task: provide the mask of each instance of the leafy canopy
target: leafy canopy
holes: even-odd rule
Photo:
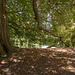
[[[55,35],[59,36],[59,37],[56,37],[46,31],[42,30],[39,29],[36,21],[35,18],[36,17],[34,12],[33,9],[33,0],[8,0],[8,20],[10,36],[12,42],[15,46],[24,47],[34,47],[42,45],[47,45],[51,46],[53,45],[61,47],[73,47],[75,42],[74,43],[75,38],[74,40],[75,32],[75,15],[74,17],[75,13],[74,14],[75,10],[75,1],[73,0],[54,0],[56,1],[52,0],[37,0],[36,4],[37,2],[38,15],[40,19],[40,21],[42,28],[47,29],[47,30],[52,32]],[[61,37],[63,38],[58,38]]]

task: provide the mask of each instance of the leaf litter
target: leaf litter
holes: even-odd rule
[[[17,53],[13,53],[10,57],[6,58],[4,58],[1,60],[0,61],[0,75],[75,75],[75,49],[73,48],[55,48],[57,49],[45,48],[46,49],[42,48],[23,48],[25,49],[19,48],[19,52]]]

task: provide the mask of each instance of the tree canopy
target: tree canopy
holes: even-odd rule
[[[36,47],[36,45],[47,45],[51,46],[53,45],[61,47],[73,47],[75,44],[75,37],[74,39],[75,35],[75,15],[74,17],[75,13],[74,14],[75,10],[75,2],[72,0],[67,1],[63,0],[62,1],[56,0],[57,1],[49,0],[20,0],[22,1],[14,0],[8,0],[8,22],[9,26],[10,36],[12,43],[16,45],[17,46],[19,45],[21,47]]]

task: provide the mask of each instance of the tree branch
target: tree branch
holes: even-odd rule
[[[67,46],[68,46],[62,39],[63,37],[56,35],[50,30],[44,29],[41,25],[39,16],[38,11],[37,4],[37,0],[33,0],[33,10],[35,15],[35,19],[37,23],[39,29],[49,33],[55,37],[58,37],[62,43],[66,45]]]
[[[60,38],[61,36],[56,35],[50,30],[44,29],[41,25],[39,16],[38,11],[37,4],[37,0],[33,0],[33,10],[35,15],[35,19],[37,23],[39,29],[49,33],[55,37],[56,37]]]

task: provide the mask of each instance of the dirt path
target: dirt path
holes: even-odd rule
[[[67,48],[61,49],[63,48],[52,49],[48,48],[46,49],[34,48],[30,49],[24,48],[26,49],[19,49],[19,53],[15,53],[10,56],[9,58],[3,59],[0,61],[0,75],[75,75],[75,49],[71,48]]]

